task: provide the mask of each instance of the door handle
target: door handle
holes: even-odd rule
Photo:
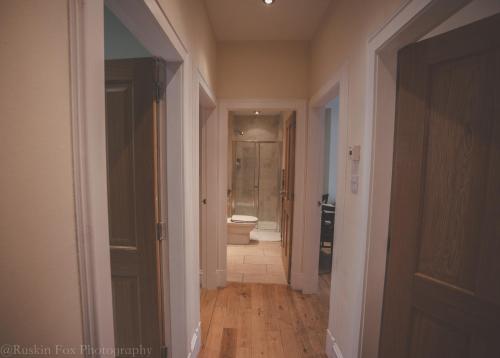
[[[207,199],[203,199],[202,202],[202,204],[207,204]]]

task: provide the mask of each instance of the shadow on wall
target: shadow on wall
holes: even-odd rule
[[[152,55],[133,35],[107,7],[104,7],[104,25],[105,47],[105,59],[119,59],[132,58],[151,57]]]

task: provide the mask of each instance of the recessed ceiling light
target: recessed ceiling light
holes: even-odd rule
[[[261,114],[261,112],[259,111],[255,111],[254,114],[257,115],[257,116]]]
[[[263,2],[267,5],[271,5],[276,1],[274,0],[263,0]]]

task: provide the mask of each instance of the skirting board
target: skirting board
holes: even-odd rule
[[[201,345],[201,322],[199,322],[198,326],[193,334],[191,341],[190,350],[189,354],[188,354],[187,358],[197,358],[200,351]]]
[[[339,346],[338,345],[335,339],[331,333],[330,330],[327,330],[326,345],[326,353],[328,357],[329,358],[343,358],[343,356]]]
[[[292,269],[291,276],[291,281],[290,285],[293,289],[298,290],[302,290],[303,288],[303,273],[299,272],[293,272],[293,270]]]
[[[216,270],[217,283],[217,287],[225,287],[226,285],[226,270],[222,269],[217,269],[219,270]]]

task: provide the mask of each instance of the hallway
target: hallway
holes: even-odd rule
[[[304,295],[284,285],[247,283],[229,283],[227,287],[215,290],[201,290],[201,298],[202,351],[199,358],[232,357],[265,357],[274,358],[285,357],[289,358],[302,357],[325,357],[325,332],[328,322],[330,275],[320,275],[320,294]]]

